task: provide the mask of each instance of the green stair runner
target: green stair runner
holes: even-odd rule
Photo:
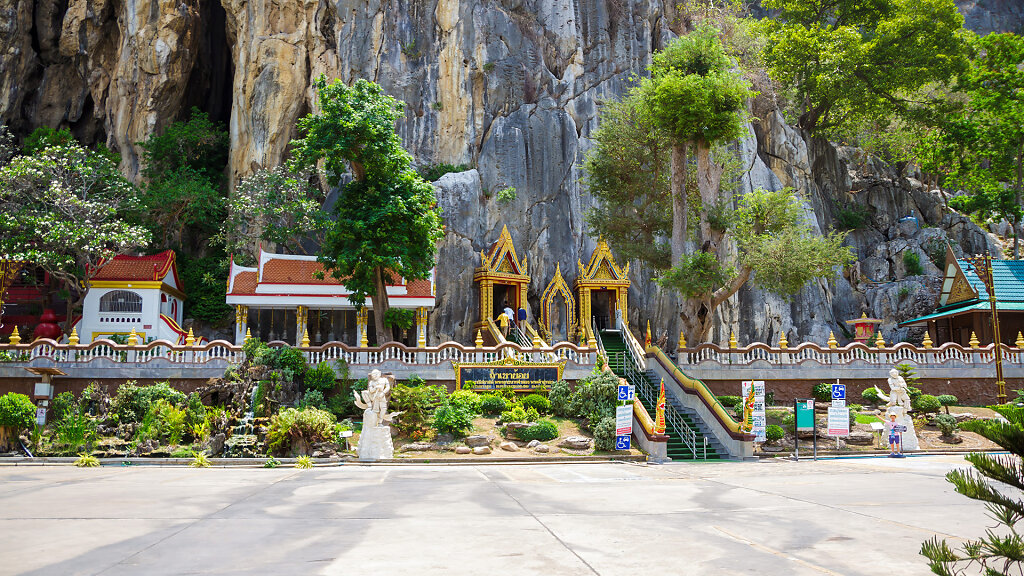
[[[601,333],[602,342],[608,357],[609,366],[617,376],[626,378],[624,360],[625,362],[626,347],[621,334],[617,331],[607,331]],[[669,437],[667,444],[667,454],[673,461],[686,460],[694,460],[694,455],[675,431],[668,427],[666,432]],[[697,445],[702,446],[704,437],[699,427],[690,415],[680,411],[680,418],[695,432]],[[655,418],[656,412],[656,406],[641,395],[637,394],[651,418]],[[707,448],[707,460],[713,460],[722,459],[721,455],[709,444]],[[651,387],[658,383],[650,382]],[[636,386],[641,383],[631,382]]]

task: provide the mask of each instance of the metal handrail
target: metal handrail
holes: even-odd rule
[[[596,321],[594,317],[591,317],[590,328],[593,334],[598,346],[598,350],[607,357],[607,353],[605,350],[602,337],[601,338],[600,332],[596,330]]]
[[[646,370],[646,360],[643,348],[630,331],[621,310],[616,310],[616,326],[622,335],[623,340],[627,348],[630,352],[630,356],[636,364],[638,369],[642,372]]]

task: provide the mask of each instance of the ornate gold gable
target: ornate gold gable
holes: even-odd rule
[[[576,333],[578,325],[576,313],[576,306],[575,299],[572,294],[560,271],[560,265],[556,264],[556,273],[542,294],[541,305],[540,323],[543,336],[553,344],[552,336],[551,307],[558,295],[563,295],[566,311],[567,331],[566,336],[570,341]]]
[[[580,275],[574,284],[578,295],[579,319],[578,323],[581,339],[586,340],[593,339],[591,326],[592,292],[596,290],[605,290],[614,292],[610,321],[614,322],[615,311],[621,312],[624,319],[627,318],[628,303],[627,299],[630,282],[628,278],[629,263],[620,268],[616,263],[608,244],[600,238],[586,268],[578,261]]]
[[[629,282],[628,278],[629,262],[621,270],[616,264],[614,258],[606,241],[600,239],[596,248],[585,270],[581,262],[577,262],[582,275],[577,281],[577,284],[592,281],[599,284],[609,284],[609,281],[616,283],[623,282],[628,286]]]
[[[948,244],[947,248],[945,268],[945,276],[939,303],[940,307],[979,298],[978,292],[972,287],[959,263]]]
[[[489,250],[480,253],[481,265],[475,269],[473,278],[479,285],[479,320],[475,326],[474,331],[482,329],[487,334],[486,326],[487,320],[493,320],[495,285],[513,286],[513,290],[505,293],[513,310],[526,306],[527,292],[530,280],[527,270],[527,259],[525,255],[520,261],[506,225],[503,227],[499,237]]]
[[[514,245],[506,226],[503,226],[500,236],[488,252],[481,252],[481,265],[477,273],[485,272],[509,275],[527,276],[527,259],[525,255],[521,261],[518,259]]]

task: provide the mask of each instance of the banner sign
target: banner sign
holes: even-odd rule
[[[506,388],[521,391],[531,391],[541,387],[549,387],[555,382],[561,379],[565,362],[551,363],[525,363],[510,359],[490,363],[474,364],[452,363],[456,373],[456,388],[477,391],[492,391]]]
[[[742,381],[742,393],[744,413],[744,421],[748,426],[748,430],[755,435],[755,442],[766,442],[766,434],[765,381]]]

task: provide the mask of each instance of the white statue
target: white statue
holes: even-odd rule
[[[357,449],[359,459],[368,461],[393,458],[393,446],[389,423],[402,412],[387,412],[388,403],[387,396],[391,389],[391,381],[389,377],[382,376],[379,370],[373,369],[368,376],[368,385],[367,390],[359,392],[353,392],[355,405],[364,410],[363,417],[363,424]]]
[[[899,374],[898,370],[894,368],[889,371],[888,383],[890,390],[888,396],[875,386],[879,398],[886,402],[886,422],[891,414],[896,416],[896,423],[905,426],[906,430],[903,434],[901,445],[903,450],[917,450],[919,446],[912,420],[909,415],[911,408],[911,401],[906,381]]]

